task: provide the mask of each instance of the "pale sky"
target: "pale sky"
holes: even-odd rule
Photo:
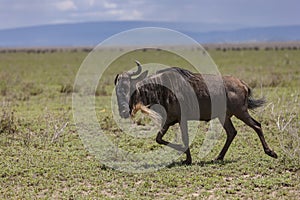
[[[0,0],[0,29],[31,26],[48,24],[69,23],[92,21],[107,21],[136,20],[178,22],[195,22],[225,24],[237,24],[245,27],[262,26],[291,25],[300,25],[300,0],[184,0],[94,0]]]

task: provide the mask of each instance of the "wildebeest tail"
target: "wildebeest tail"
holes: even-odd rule
[[[248,109],[251,109],[252,110],[262,106],[266,103],[266,99],[263,97],[258,99],[254,99],[252,96],[252,92],[251,88],[248,87],[248,100],[247,98],[248,104]]]

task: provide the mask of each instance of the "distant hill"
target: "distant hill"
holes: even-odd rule
[[[0,47],[30,47],[53,46],[94,46],[111,36],[120,32],[134,28],[149,27],[160,27],[173,29],[184,33],[201,43],[249,42],[288,41],[300,41],[300,25],[290,26],[267,27],[251,28],[241,28],[241,26],[235,25],[228,25],[196,23],[181,23],[130,21],[121,21],[113,22],[109,21],[107,22],[92,22],[69,24],[45,25],[41,26],[18,28],[14,29],[0,30]]]
[[[267,27],[249,28],[239,29],[231,31],[216,31],[200,33],[198,32],[186,32],[186,34],[190,36],[196,40],[202,43],[225,43],[248,42],[277,42],[296,41],[300,41],[300,25],[293,26],[281,26]]]

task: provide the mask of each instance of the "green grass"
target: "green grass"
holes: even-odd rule
[[[52,199],[107,199],[111,198],[124,199],[199,199],[298,199],[300,195],[300,141],[299,137],[300,123],[299,109],[300,88],[300,51],[293,50],[273,51],[221,51],[211,50],[209,53],[219,67],[221,74],[230,74],[242,79],[254,87],[255,97],[266,96],[268,104],[251,115],[262,123],[267,142],[279,155],[279,159],[273,159],[264,154],[261,144],[255,132],[240,121],[233,119],[238,134],[228,151],[223,162],[215,163],[211,161],[220,151],[225,141],[225,133],[219,138],[215,147],[206,157],[200,159],[199,151],[205,135],[200,133],[195,137],[191,148],[193,160],[193,166],[184,166],[179,163],[184,157],[183,155],[169,166],[155,172],[143,173],[129,173],[117,171],[104,165],[92,154],[86,150],[78,134],[72,115],[72,88],[78,68],[88,53],[79,51],[73,52],[69,51],[40,54],[19,52],[0,54],[0,90],[1,94],[0,131],[0,199]],[[155,141],[155,135],[145,139],[137,139],[122,133],[113,121],[110,106],[110,97],[113,86],[114,75],[133,65],[132,61],[137,58],[142,62],[158,62],[164,59],[160,52],[147,52],[138,52],[138,58],[129,55],[122,58],[107,71],[97,90],[96,103],[97,116],[100,124],[108,136],[122,148],[132,152],[145,152],[161,148]],[[208,124],[201,122],[199,132],[203,132],[208,128]],[[165,137],[171,139],[176,131],[175,127]],[[177,58],[163,62],[173,64]],[[178,67],[186,63],[178,60]]]

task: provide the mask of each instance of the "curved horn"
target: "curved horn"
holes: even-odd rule
[[[136,72],[129,72],[128,75],[130,76],[134,76],[140,74],[142,70],[142,67],[139,61],[135,60],[135,64],[136,63],[138,68]]]

